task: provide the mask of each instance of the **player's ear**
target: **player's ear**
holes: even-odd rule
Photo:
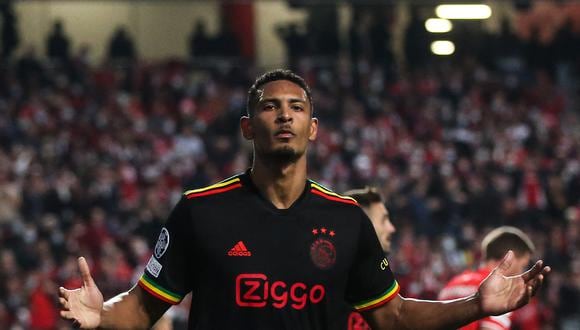
[[[243,137],[247,140],[253,140],[254,138],[254,133],[251,121],[249,117],[247,116],[242,116],[240,120],[240,125]]]
[[[318,119],[314,117],[312,119],[311,117],[310,124],[309,141],[314,141],[316,140],[318,125]]]

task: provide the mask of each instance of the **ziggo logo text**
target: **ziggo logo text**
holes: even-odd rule
[[[270,283],[266,275],[257,273],[259,274],[239,274],[236,278],[236,304],[241,307],[247,307],[262,308],[270,304],[275,308],[282,309],[288,305],[297,310],[303,309],[309,303],[316,304],[323,300],[325,294],[325,290],[324,286],[317,284],[309,288],[306,284],[299,282],[288,284],[283,281],[275,281]]]

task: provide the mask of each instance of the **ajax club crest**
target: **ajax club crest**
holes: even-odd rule
[[[331,268],[335,264],[336,260],[336,249],[334,245],[329,239],[335,236],[335,232],[326,228],[322,227],[321,229],[316,228],[312,230],[312,234],[316,237],[310,248],[310,255],[311,259],[315,266],[323,270]]]

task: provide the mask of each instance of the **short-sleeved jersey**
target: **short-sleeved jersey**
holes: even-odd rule
[[[485,268],[481,268],[475,271],[468,270],[451,279],[439,294],[439,299],[446,300],[455,299],[465,297],[477,292],[480,284],[490,273],[492,269]],[[509,330],[511,326],[511,318],[512,312],[496,316],[490,316],[471,323],[459,329],[462,330],[476,330],[482,327],[500,330]]]
[[[370,221],[354,200],[334,193],[311,180],[306,180],[304,192],[289,209],[278,209],[261,195],[246,172],[211,186],[186,192],[173,210],[159,238],[139,284],[147,292],[166,303],[177,304],[191,290],[192,300],[188,329],[344,329],[347,321],[344,305],[346,301],[360,311],[378,307],[396,296],[399,289]]]

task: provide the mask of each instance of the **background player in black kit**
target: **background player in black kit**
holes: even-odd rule
[[[476,294],[459,300],[440,302],[415,300],[400,297],[398,287],[370,222],[354,200],[334,193],[307,178],[306,150],[317,134],[318,120],[314,118],[310,90],[301,78],[288,71],[276,70],[259,77],[250,90],[248,100],[248,115],[240,120],[243,136],[254,143],[254,158],[252,169],[210,187],[187,191],[174,209],[161,233],[153,254],[138,285],[104,303],[100,292],[91,277],[85,258],[78,258],[84,286],[75,290],[60,289],[61,316],[75,321],[81,328],[148,328],[173,304],[178,303],[187,292],[192,291],[193,296],[189,328],[194,329],[330,329],[344,327],[345,321],[337,311],[345,301],[355,306],[374,329],[435,328],[453,328],[491,314],[501,314],[524,305],[541,285],[544,277],[551,270],[539,261],[526,273],[511,278],[503,275],[513,260],[513,253],[509,252],[501,263],[481,285]]]

